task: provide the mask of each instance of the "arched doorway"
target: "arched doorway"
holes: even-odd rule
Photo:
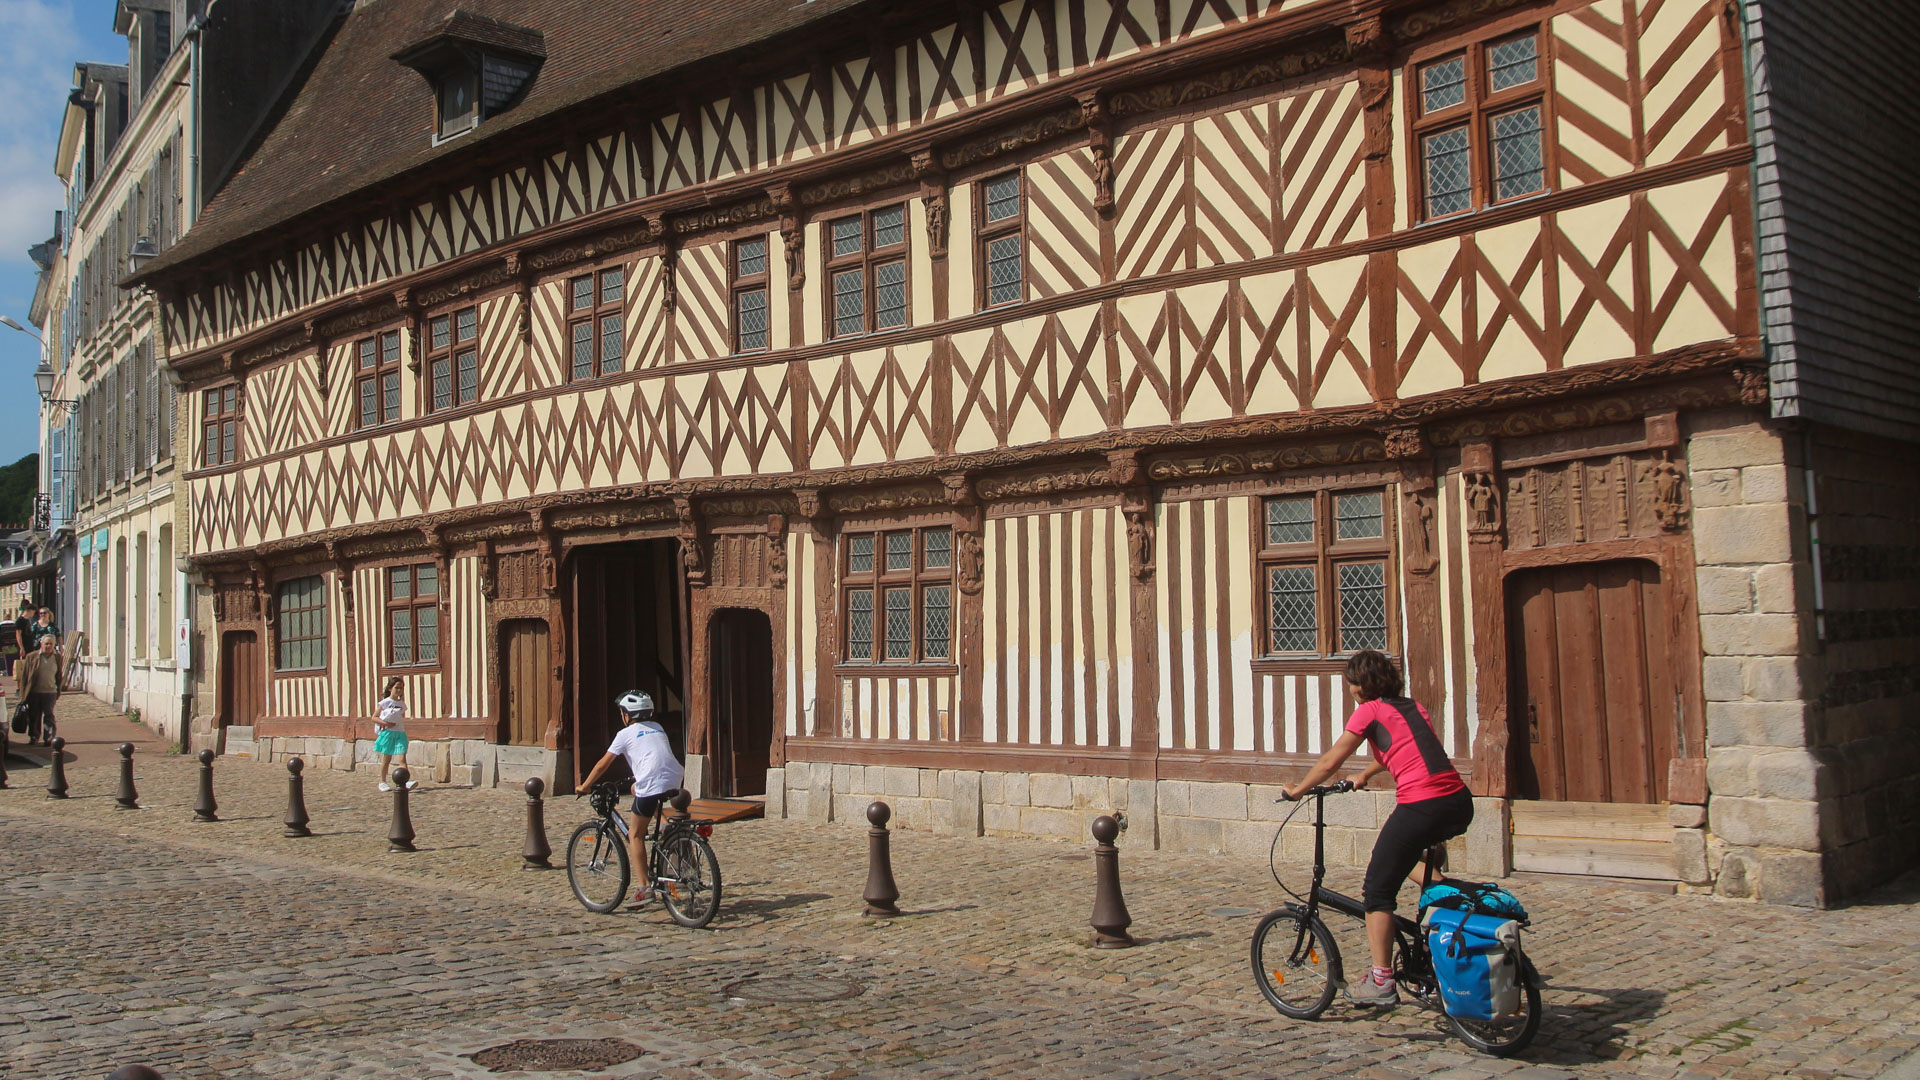
[[[764,612],[747,609],[729,608],[716,611],[709,622],[709,677],[711,712],[711,794],[724,798],[765,794],[773,734],[774,663],[771,621]]]

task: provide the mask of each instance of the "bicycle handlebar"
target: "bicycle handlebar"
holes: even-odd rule
[[[1343,779],[1330,785],[1320,785],[1309,789],[1301,794],[1300,798],[1313,797],[1323,797],[1328,794],[1343,793],[1356,790],[1356,785],[1350,780]],[[1273,801],[1277,802],[1296,801],[1283,797]]]

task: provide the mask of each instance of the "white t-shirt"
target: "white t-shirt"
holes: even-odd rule
[[[381,700],[378,704],[378,714],[380,721],[387,725],[387,729],[399,732],[404,732],[404,724],[406,712],[406,707],[403,701],[388,697]]]
[[[641,721],[624,726],[614,737],[608,752],[624,756],[634,777],[633,794],[636,798],[652,796],[680,787],[684,776],[684,768],[673,753],[669,739],[661,725],[652,721]]]

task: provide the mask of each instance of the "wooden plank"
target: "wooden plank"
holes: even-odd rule
[[[1669,842],[1672,831],[1664,804],[1635,804],[1567,802],[1536,802],[1516,800],[1511,805],[1512,831],[1517,841],[1521,836],[1653,842]]]
[[[1523,837],[1515,835],[1513,847],[1514,870],[1661,880],[1673,879],[1673,856],[1670,841],[1658,843],[1639,841],[1546,837]]]
[[[689,815],[693,820],[714,823],[721,823],[763,817],[765,812],[764,803],[759,801],[712,799],[696,799],[689,805]]]

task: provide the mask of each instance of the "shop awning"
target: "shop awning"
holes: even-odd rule
[[[16,567],[0,572],[0,587],[40,578],[53,576],[58,570],[58,557],[36,564]]]

